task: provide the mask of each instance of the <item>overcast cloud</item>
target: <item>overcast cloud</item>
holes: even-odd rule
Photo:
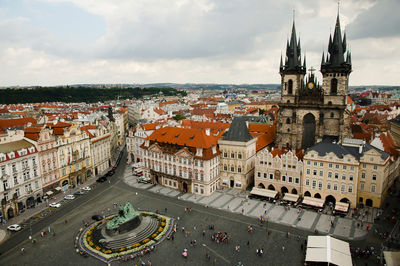
[[[285,48],[286,40],[291,31],[293,8],[295,12],[297,34],[301,37],[302,51],[306,53],[308,65],[319,69],[322,51],[326,51],[330,32],[334,27],[337,14],[337,1],[333,0],[196,0],[52,0],[1,0],[0,7],[0,85],[49,85],[83,83],[151,83],[155,82],[238,83],[280,83],[278,71],[280,55]],[[399,55],[396,51],[400,44],[399,18],[400,4],[397,0],[347,0],[341,2],[340,13],[342,29],[346,29],[348,43],[352,51],[354,71],[351,76],[350,85],[377,84],[397,85]]]

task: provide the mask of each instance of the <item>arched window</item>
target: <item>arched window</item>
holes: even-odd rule
[[[337,84],[338,82],[336,78],[333,78],[331,81],[331,95],[336,95],[337,93]]]
[[[290,79],[288,82],[288,94],[291,95],[293,94],[293,81]]]
[[[330,117],[333,118],[334,118],[334,114],[335,113],[331,112]]]
[[[287,100],[287,103],[290,103],[290,100]]]
[[[332,104],[331,100],[330,102],[329,100],[328,105],[331,106]]]
[[[287,118],[286,120],[286,124],[290,124],[290,118]]]
[[[288,134],[290,132],[290,128],[288,128],[287,130]]]

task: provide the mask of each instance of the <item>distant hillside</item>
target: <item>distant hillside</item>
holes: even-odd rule
[[[151,87],[141,88],[137,87],[121,88],[101,88],[77,86],[67,87],[37,87],[33,89],[24,88],[22,89],[0,89],[0,104],[32,103],[43,102],[84,102],[90,103],[97,102],[102,102],[117,99],[118,96],[120,99],[135,98],[140,98],[147,95],[155,95],[161,93],[166,96],[170,96],[180,94],[184,97],[187,93],[183,91],[177,91],[176,89],[169,87]]]

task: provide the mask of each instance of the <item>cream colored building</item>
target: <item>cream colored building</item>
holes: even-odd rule
[[[254,185],[258,188],[273,190],[282,193],[301,194],[302,192],[301,188],[302,180],[303,164],[302,160],[298,157],[294,151],[287,149],[272,148],[270,152],[267,148],[257,153],[255,164]]]
[[[247,127],[246,122],[242,117],[235,117],[228,131],[218,140],[219,148],[221,152],[220,173],[221,186],[245,190],[253,183],[255,161],[256,157],[256,147],[257,137],[252,137]]]
[[[217,146],[217,138],[211,134],[206,130],[171,127],[165,127],[155,130],[145,141],[141,147],[143,151],[144,176],[149,177],[155,183],[184,192],[207,196],[211,195],[217,189],[219,181],[219,157],[220,153]]]
[[[304,157],[304,164],[303,195],[322,199],[326,202],[345,202],[349,203],[351,208],[355,208],[359,202],[367,206],[380,207],[384,194],[384,188],[388,179],[389,165],[389,155],[386,153],[360,140],[354,139],[345,139],[342,144],[338,144],[321,142],[309,148]]]
[[[92,174],[91,168],[92,168],[91,160],[90,143],[89,135],[76,126],[72,125],[63,130],[62,134],[57,137],[57,149],[59,166],[60,186],[62,186],[62,190],[65,192],[70,186],[74,187],[75,185],[84,183]]]

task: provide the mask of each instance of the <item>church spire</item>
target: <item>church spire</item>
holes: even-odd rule
[[[321,70],[332,72],[332,71],[337,72],[351,72],[351,62],[349,65],[347,57],[345,61],[345,54],[347,49],[346,36],[345,32],[342,40],[341,24],[340,24],[339,7],[338,10],[336,22],[333,37],[333,39],[331,34],[329,40],[327,57],[325,64],[323,64],[323,59],[321,65]],[[329,53],[329,60],[328,58]]]
[[[281,73],[285,72],[286,73],[304,73],[305,75],[306,69],[302,67],[301,56],[301,52],[300,39],[297,39],[295,21],[293,15],[293,21],[291,34],[290,39],[287,40],[286,50],[285,63],[280,69]]]

